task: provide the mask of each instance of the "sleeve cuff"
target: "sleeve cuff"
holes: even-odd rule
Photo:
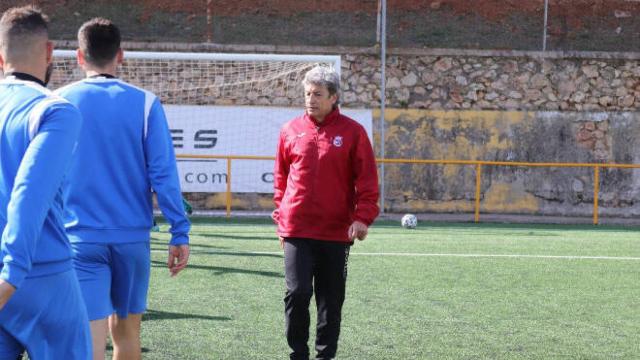
[[[11,266],[11,265],[5,263],[0,274],[0,279],[1,279],[7,282],[17,289],[23,282],[27,275],[27,271],[24,270],[15,265]]]
[[[170,241],[170,245],[175,246],[184,245],[188,245],[189,243],[189,239],[188,235],[174,235]]]

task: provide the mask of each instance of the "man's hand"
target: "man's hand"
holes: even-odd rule
[[[172,246],[171,244],[169,247],[169,251],[167,265],[169,269],[171,276],[175,276],[182,270],[187,266],[190,251],[189,250],[189,245],[185,244],[185,245]]]
[[[8,301],[15,291],[16,289],[9,283],[1,279],[0,280],[0,311]]]
[[[368,233],[368,226],[363,223],[359,221],[354,221],[352,225],[349,227],[348,232],[349,240],[354,241],[356,237],[359,240],[364,240],[366,237]]]
[[[279,218],[279,209],[272,210],[271,217],[275,224],[278,224]]]
[[[279,241],[281,249],[284,249],[284,239],[283,237],[279,237]]]

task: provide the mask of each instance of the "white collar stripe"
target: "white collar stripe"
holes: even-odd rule
[[[60,97],[55,96],[51,96],[44,99],[34,106],[29,115],[29,140],[32,140],[38,132],[42,118],[46,110],[53,105],[58,104],[63,104],[68,102]]]

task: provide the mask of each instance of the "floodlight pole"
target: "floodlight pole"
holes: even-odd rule
[[[549,3],[548,0],[545,0],[544,5],[544,22],[543,35],[542,52],[546,51],[547,43],[547,37],[548,11],[548,7]]]
[[[385,83],[386,73],[385,71],[386,65],[386,8],[387,10],[386,0],[380,0],[380,10],[381,14],[380,29],[381,68],[380,105],[380,155],[381,160],[385,158],[385,116],[386,94],[386,81]],[[384,162],[380,164],[380,212],[385,213],[385,164]]]

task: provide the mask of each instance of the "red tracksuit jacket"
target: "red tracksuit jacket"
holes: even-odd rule
[[[332,241],[349,242],[348,229],[355,219],[369,225],[374,221],[379,211],[377,203],[379,195],[377,171],[372,147],[364,128],[355,121],[343,115],[336,109],[325,117],[324,121],[318,124],[306,114],[288,122],[281,129],[275,164],[274,179],[274,200],[276,207],[273,217],[278,226],[277,234],[282,237],[293,237]]]

